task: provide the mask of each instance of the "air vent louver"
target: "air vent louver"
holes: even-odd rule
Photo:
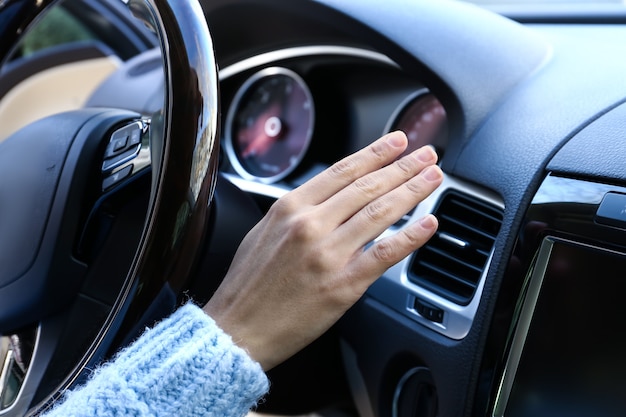
[[[494,242],[502,222],[502,212],[498,208],[455,192],[449,192],[442,199],[435,213],[440,225],[436,235],[416,253],[409,267],[408,276],[410,281],[432,292],[461,305],[467,305],[472,298],[493,247]]]

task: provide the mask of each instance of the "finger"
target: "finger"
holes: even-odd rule
[[[351,218],[339,227],[333,237],[337,242],[348,241],[352,242],[352,247],[344,250],[349,251],[361,247],[374,239],[432,193],[441,183],[444,175],[438,166],[429,166],[418,175],[384,195],[366,205]]]
[[[404,228],[394,235],[376,242],[360,254],[350,266],[349,270],[351,279],[355,280],[357,284],[361,286],[359,289],[364,292],[368,287],[390,267],[403,259],[424,245],[435,233],[438,226],[438,222],[434,215],[430,214]]]
[[[316,205],[324,201],[344,188],[355,180],[392,162],[406,149],[408,142],[405,134],[399,130],[385,135],[368,146],[334,164],[295,190],[290,193],[296,201],[306,204]]]
[[[411,180],[428,166],[433,165],[437,162],[437,153],[429,146],[421,148],[385,167],[357,179],[338,193],[327,200],[324,204],[324,217],[330,226],[343,223],[368,204],[397,188],[401,185]],[[426,196],[421,194],[418,198],[423,198]],[[412,183],[408,183],[410,188]]]

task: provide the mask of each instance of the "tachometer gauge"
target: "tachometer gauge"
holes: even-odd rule
[[[394,114],[390,119],[386,128],[385,132],[400,130],[406,134],[409,142],[407,149],[402,156],[411,152],[425,145],[432,145],[441,158],[447,144],[448,138],[448,124],[446,112],[444,108],[437,98],[431,93],[426,90],[420,90],[406,99],[398,108]]]
[[[293,71],[283,68],[267,68],[257,73],[247,80],[237,92],[229,109],[225,129],[225,150],[234,169],[245,178],[258,180],[267,183],[275,182],[285,177],[295,169],[305,155],[312,137],[314,121],[314,107],[311,94],[303,79]]]

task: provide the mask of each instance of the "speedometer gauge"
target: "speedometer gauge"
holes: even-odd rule
[[[267,68],[255,74],[244,83],[236,94],[228,112],[225,130],[225,148],[229,159],[234,169],[245,178],[258,180],[267,183],[278,181],[293,171],[304,157],[311,140],[314,122],[314,107],[310,91],[301,77],[292,71],[284,68]]]
[[[425,145],[432,145],[441,158],[447,144],[448,138],[448,124],[446,112],[444,108],[437,98],[431,93],[426,90],[420,90],[406,99],[398,108],[394,114],[390,119],[386,128],[385,132],[400,130],[406,134],[408,139],[408,147],[403,156]]]

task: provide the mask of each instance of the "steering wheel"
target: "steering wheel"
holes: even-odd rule
[[[23,415],[45,409],[62,391],[84,378],[85,371],[136,336],[145,326],[169,313],[180,299],[207,230],[207,220],[217,178],[218,148],[218,102],[217,73],[212,42],[200,5],[194,0],[127,0],[129,9],[159,36],[166,88],[163,110],[149,118],[120,109],[86,109],[54,115],[26,126],[0,144],[0,415]],[[10,0],[0,3],[0,64],[5,62],[27,27],[53,4],[52,0]]]

